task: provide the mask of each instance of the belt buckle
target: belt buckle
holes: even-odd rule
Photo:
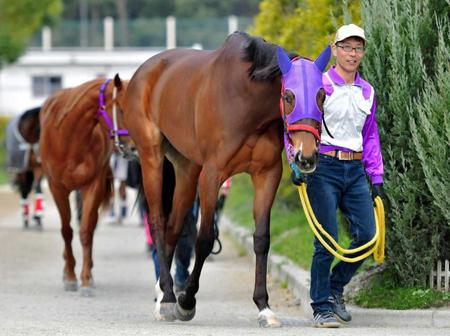
[[[355,153],[351,152],[344,152],[340,150],[339,151],[337,156],[339,160],[353,160],[353,154]],[[342,155],[344,153],[349,156],[346,157],[343,157]]]

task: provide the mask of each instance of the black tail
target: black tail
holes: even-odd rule
[[[34,178],[34,176],[33,171],[29,170],[24,172],[16,174],[13,184],[18,190],[20,194],[23,199],[27,198],[30,193],[32,189]]]
[[[164,158],[163,169],[162,196],[163,213],[166,218],[168,217],[172,209],[172,204],[175,186],[175,171],[173,166],[171,162],[166,158]],[[137,204],[148,213],[149,209],[145,195],[143,187],[143,182],[140,162],[136,160],[131,160],[129,163],[128,170],[127,185],[138,190],[136,200],[134,206]]]

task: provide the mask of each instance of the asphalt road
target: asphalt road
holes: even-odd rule
[[[224,250],[205,264],[197,297],[197,314],[191,322],[155,322],[152,314],[154,303],[154,273],[151,260],[146,252],[144,232],[135,213],[121,225],[107,224],[103,218],[100,222],[94,240],[94,262],[95,296],[90,298],[81,297],[78,292],[64,292],[62,283],[63,243],[59,229],[59,218],[50,196],[46,195],[46,208],[43,231],[23,230],[20,223],[18,197],[7,188],[3,187],[0,192],[0,335],[190,335],[403,335],[450,335],[449,329],[401,328],[382,328],[349,327],[333,330],[321,330],[312,328],[309,316],[305,316],[302,309],[291,294],[274,279],[269,279],[269,291],[271,307],[281,319],[283,327],[274,329],[262,329],[257,324],[257,310],[252,300],[254,269],[251,256],[242,255],[231,240],[223,236]],[[77,275],[80,271],[81,250],[77,234],[73,243],[77,263]]]

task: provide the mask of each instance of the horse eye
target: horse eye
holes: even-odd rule
[[[283,97],[285,101],[287,104],[291,104],[293,103],[293,99],[292,95],[284,95],[284,97]]]

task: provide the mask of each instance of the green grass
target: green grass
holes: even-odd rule
[[[359,306],[369,308],[382,308],[402,310],[409,309],[422,309],[436,307],[446,306],[450,305],[450,293],[430,289],[407,287],[395,287],[395,282],[391,280],[389,274],[377,274],[371,282],[370,286],[359,291],[352,301]]]
[[[298,208],[291,210],[286,207],[277,196],[271,212],[271,251],[289,258],[301,267],[305,269],[309,269],[313,252],[313,243],[314,237],[301,208],[300,200],[298,200]],[[230,190],[230,194],[227,200],[225,208],[225,213],[235,222],[253,231],[254,230],[253,209],[253,189],[249,175],[245,174],[241,174],[233,178],[233,184]],[[348,246],[350,240],[345,230],[344,225],[341,225],[339,233],[341,246]]]
[[[2,168],[1,170],[0,168],[0,185],[7,184],[9,181],[9,177],[6,171]]]

